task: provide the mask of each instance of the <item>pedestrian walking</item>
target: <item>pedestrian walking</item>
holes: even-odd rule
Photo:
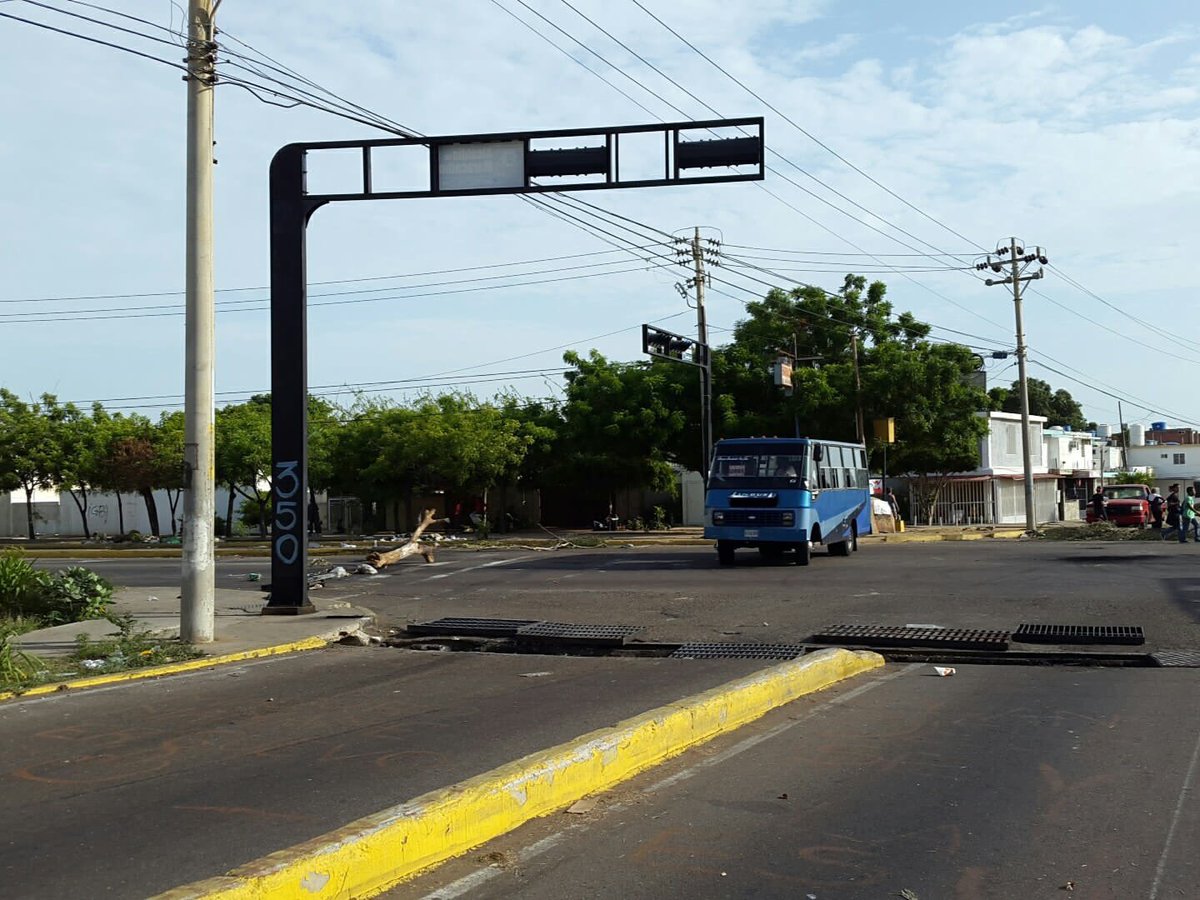
[[[1103,486],[1098,486],[1090,501],[1092,508],[1094,522],[1107,521],[1106,508],[1107,500],[1104,494],[1104,490]]]
[[[1179,484],[1172,484],[1166,502],[1167,513],[1166,518],[1167,529],[1163,533],[1163,539],[1166,540],[1175,537],[1186,541],[1186,533],[1182,527],[1182,505],[1179,495]]]
[[[1155,487],[1151,489],[1151,494],[1149,500],[1150,510],[1153,521],[1152,528],[1161,532],[1163,525],[1165,500]]]
[[[1191,530],[1193,542],[1200,542],[1200,501],[1196,496],[1196,491],[1193,486],[1189,486],[1183,499],[1184,534]]]

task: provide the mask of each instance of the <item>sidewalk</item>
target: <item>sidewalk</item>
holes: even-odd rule
[[[314,614],[293,616],[260,615],[265,596],[252,591],[218,588],[215,592],[214,641],[195,645],[205,656],[195,660],[50,683],[25,691],[24,696],[59,690],[170,674],[246,659],[320,647],[361,630],[373,621],[373,612],[335,597],[314,597],[311,601],[318,611]],[[147,631],[166,638],[179,637],[181,602],[178,586],[122,588],[114,594],[113,615],[133,615],[135,632]],[[83,634],[93,641],[115,637],[120,632],[107,618],[61,625],[28,632],[13,640],[14,647],[38,657],[66,656],[74,649],[77,635]]]

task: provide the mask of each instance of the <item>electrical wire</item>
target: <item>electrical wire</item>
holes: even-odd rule
[[[625,252],[625,247],[614,250],[602,250],[517,261],[493,263],[419,272],[341,279],[310,281],[309,286],[320,286],[363,283],[377,281],[422,277],[538,264],[607,255],[620,251]],[[137,299],[172,296],[184,296],[186,292],[181,290],[132,293],[58,296],[29,298],[0,299],[0,304],[23,303],[65,302],[89,300]],[[228,293],[271,290],[269,285],[217,288],[213,293]],[[637,248],[642,249],[660,245],[664,242],[657,242]],[[309,296],[321,296],[334,295],[321,293]],[[531,273],[513,273],[513,277]],[[616,263],[596,263],[600,265]]]
[[[809,139],[847,166],[891,196],[955,236],[982,250],[983,248],[943,222],[910,202],[871,176],[800,125],[716,62],[685,37],[652,12],[638,0],[631,1],[655,21],[711,65]]]
[[[407,300],[541,285],[631,273],[645,270],[646,265],[659,268],[667,268],[667,264],[643,263],[638,266],[609,272],[593,273],[517,282],[511,284],[489,285],[470,288],[378,297],[358,297],[351,299],[311,302],[307,304],[308,308],[370,303],[397,300]],[[83,314],[78,311],[44,311],[0,314],[8,325],[27,324],[38,324],[69,321],[96,321],[120,319],[137,319],[184,316],[187,309],[172,305],[166,312],[134,312],[116,311],[112,314],[96,315],[99,310],[90,310]],[[269,312],[269,299],[251,299],[236,301],[225,301],[217,311],[223,313],[250,312]],[[141,308],[147,310],[164,309],[160,305]],[[227,308],[234,304],[247,304],[236,308]],[[40,315],[47,318],[31,318]],[[20,316],[31,317],[16,319]],[[248,304],[260,304],[252,307]]]
[[[9,19],[28,24],[66,36],[104,46],[162,64],[187,73],[188,69],[184,65],[145,53],[126,46],[52,26],[46,23],[9,14],[5,12],[0,12],[0,17]]]

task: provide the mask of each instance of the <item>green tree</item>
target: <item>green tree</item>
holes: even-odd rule
[[[575,369],[566,375],[566,393],[557,459],[549,476],[561,483],[595,485],[610,494],[622,488],[675,489],[669,448],[677,444],[686,422],[681,386],[671,364],[625,363],[610,362],[594,350],[585,358],[574,352],[564,353],[564,360]]]
[[[53,447],[48,420],[37,403],[26,403],[9,390],[0,387],[0,488],[7,490],[22,489],[25,495],[28,539],[32,541],[36,537],[33,495],[37,489],[48,489],[53,486]]]
[[[1032,378],[1027,380],[1030,415],[1047,417],[1048,425],[1065,425],[1074,430],[1086,431],[1095,429],[1096,424],[1085,419],[1081,404],[1073,399],[1070,393],[1064,389],[1054,390],[1049,383],[1039,379]],[[1020,413],[1020,380],[1012,382],[1009,388],[997,387],[990,390],[988,394],[991,410]]]
[[[154,458],[153,487],[165,489],[171,518],[171,535],[177,535],[179,522],[178,507],[186,481],[184,461],[185,427],[184,412],[178,411],[162,413],[150,434]],[[152,493],[147,503],[149,509],[153,502]],[[157,515],[153,514],[152,521],[157,521]]]
[[[92,538],[88,516],[90,495],[104,479],[105,454],[102,439],[109,417],[99,403],[93,404],[91,416],[79,410],[74,404],[60,404],[53,395],[45,394],[42,399],[42,408],[49,424],[50,445],[52,449],[51,478],[59,488],[68,490],[80,515],[85,539]]]
[[[216,412],[216,430],[215,463],[217,481],[228,486],[230,494],[225,518],[226,538],[232,535],[233,508],[236,496],[240,496],[263,508],[268,508],[271,492],[272,459],[271,452],[271,414],[270,397],[257,394],[244,403],[223,407]],[[266,517],[259,517],[259,537],[266,537]]]
[[[976,362],[970,349],[955,344],[932,344],[923,342],[909,348],[889,343],[873,349],[868,365],[863,367],[867,417],[894,417],[898,441],[888,449],[889,470],[911,475],[913,509],[930,521],[939,495],[950,475],[978,467],[981,441],[988,431],[987,420],[979,414],[988,403],[983,391],[969,384],[966,376],[975,369]],[[881,454],[883,448],[875,447],[876,454]]]
[[[126,533],[121,498],[122,493],[140,494],[145,502],[151,533],[156,536],[160,534],[153,494],[158,466],[152,437],[153,425],[146,417],[135,414],[127,416],[119,413],[98,422],[100,453],[97,469],[97,487],[116,493],[118,512],[118,528],[121,534]]]

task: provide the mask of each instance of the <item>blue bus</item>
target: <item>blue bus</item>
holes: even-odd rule
[[[813,544],[825,544],[830,555],[845,556],[857,548],[857,538],[871,531],[870,498],[866,451],[863,444],[805,438],[745,438],[720,440],[715,447],[705,502],[705,537],[715,539],[720,565],[732,565],[737,548],[756,547],[765,558],[778,558],[792,551],[796,564],[808,565]]]

